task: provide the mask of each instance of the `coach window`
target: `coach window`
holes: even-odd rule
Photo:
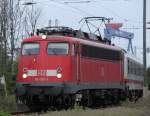
[[[127,66],[128,64],[128,73],[129,75],[131,71],[130,70],[130,62],[131,61],[127,60],[128,61]]]
[[[22,55],[35,55],[39,53],[39,43],[24,43],[22,47]]]
[[[135,63],[133,61],[132,65],[132,69],[133,73],[131,74],[135,74]]]
[[[48,43],[47,52],[47,54],[52,55],[64,55],[68,54],[69,48],[69,44],[67,43],[57,43],[59,42],[55,43],[54,42],[52,43]]]
[[[143,76],[144,74],[144,70],[142,66],[140,70],[142,71],[140,71],[140,75]]]
[[[133,67],[132,62],[130,62],[130,66],[131,72],[130,74],[133,74]]]
[[[135,62],[135,75],[137,75],[137,70],[138,66]]]
[[[136,65],[137,64],[133,63],[133,74],[136,74]]]
[[[137,75],[137,72],[138,64],[135,63],[135,75]]]
[[[136,69],[136,74],[139,75],[140,75],[139,69],[140,71],[140,65],[138,63]]]
[[[141,75],[141,71],[142,69],[140,65],[139,64],[138,71],[138,75],[140,76]]]
[[[136,69],[136,74],[139,75],[139,64],[138,67]]]
[[[129,59],[129,74],[132,74],[132,63]]]

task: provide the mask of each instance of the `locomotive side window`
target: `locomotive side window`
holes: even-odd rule
[[[82,45],[82,56],[84,57],[95,58],[99,59],[112,60],[120,60],[121,59],[121,55],[120,52],[116,51],[103,48],[96,47],[87,45]]]
[[[47,52],[47,54],[52,55],[64,55],[68,54],[69,48],[69,44],[67,43],[61,43],[55,42],[57,43],[51,42],[53,43],[48,43]]]
[[[39,53],[39,43],[24,43],[22,47],[22,55],[35,55]]]

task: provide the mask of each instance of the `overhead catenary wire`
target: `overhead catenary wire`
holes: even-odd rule
[[[71,8],[72,8],[83,13],[84,13],[89,16],[95,16],[93,14],[89,13],[78,8],[72,5],[68,4],[65,2],[61,3],[59,1],[60,4],[64,4],[63,3]],[[51,0],[51,1],[56,2],[58,3],[59,2],[55,0]],[[117,16],[121,18],[119,15]],[[71,2],[70,1],[70,3],[71,3]],[[88,1],[88,3],[89,3],[89,2]],[[131,29],[131,28],[130,27],[130,29]]]
[[[73,3],[77,2],[77,3],[81,2],[81,5],[83,1],[87,1],[85,0],[81,1],[83,0],[61,0],[63,1],[55,0],[44,0],[40,3],[51,1],[49,2],[55,2],[53,3],[59,4],[65,6],[67,6],[71,12],[75,13],[83,17],[84,15],[89,16],[95,16],[93,14],[79,8],[74,6],[75,5],[71,5],[71,3]],[[135,24],[135,22],[123,17],[119,15],[117,15],[119,14],[115,12],[109,8],[106,7],[100,4],[97,4],[102,6],[100,7],[102,7],[107,11],[108,11],[115,16],[122,20],[126,23],[131,24],[129,23],[127,22],[134,22]],[[87,0],[88,2],[86,3],[95,2],[101,2],[97,0]],[[134,27],[136,28],[127,28],[130,29],[140,29],[137,27],[138,28]],[[137,21],[136,23],[141,23]],[[63,8],[63,9],[67,10],[64,8]],[[62,7],[61,8],[62,10]]]
[[[46,0],[46,2],[50,1],[63,5],[65,5],[71,8],[72,9],[76,10],[82,13],[83,15],[83,13],[89,16],[94,16],[94,15],[90,13],[79,8],[69,4],[78,3],[82,4],[85,3],[100,2],[102,1],[96,0],[60,0],[62,1],[58,0]],[[136,21],[130,20],[121,16],[117,13],[111,9],[104,6],[100,4],[97,5],[99,5],[104,8],[104,9],[112,14],[117,17],[121,19],[122,20],[127,23],[128,22],[139,23],[143,23],[139,21]],[[41,1],[43,2],[45,0]],[[115,1],[117,0],[112,0]]]
[[[101,4],[97,4],[100,5],[102,7],[107,11],[108,11],[115,16],[119,18],[125,22],[139,23],[140,23],[141,25],[142,21],[136,21],[128,19],[119,15],[117,15],[119,14],[115,12],[109,8],[106,7]],[[97,2],[102,2],[99,0],[88,0],[88,3]],[[82,1],[79,1],[79,2],[75,0],[77,2],[70,1],[72,2],[66,2],[71,4],[72,3],[82,3]],[[115,0],[109,0],[112,1],[117,1]],[[131,0],[127,0],[129,1]],[[106,1],[107,0],[105,0],[105,1]],[[126,0],[124,0],[124,1],[125,1]]]
[[[78,4],[85,3],[90,3],[92,1],[65,1],[64,3],[68,4],[73,3],[80,3]]]
[[[64,2],[62,2],[55,0],[49,0],[55,2],[56,3],[64,5],[70,7],[72,9],[74,9],[80,12],[81,13],[85,14],[89,16],[94,16],[94,15],[90,13],[80,9],[81,8],[78,8],[72,5],[68,4]]]
[[[73,6],[66,3],[55,0],[48,0],[57,4],[58,4],[69,7],[70,8],[69,11],[70,9],[73,13],[77,13],[79,15],[80,14],[83,18],[83,15],[86,15],[84,14],[88,15],[93,16],[93,15],[85,11]]]
[[[136,23],[140,24],[143,22],[130,20],[121,16],[120,15],[109,8],[106,7],[100,4],[97,5],[99,5],[104,8],[104,9],[112,14],[122,20],[126,23],[131,24],[132,23]],[[77,10],[81,12],[83,12],[83,10],[80,9],[76,7],[69,4],[70,6]],[[87,12],[87,11],[84,11],[84,13],[86,12],[87,15],[92,16],[94,16],[92,14]],[[94,0],[89,0],[89,2],[101,2],[97,0],[98,1]],[[55,0],[55,1],[56,1],[57,0]]]
[[[67,8],[66,7],[61,7],[61,6],[66,6],[66,5],[60,2],[55,0],[43,0],[42,2],[37,2],[41,4],[43,4],[47,6],[51,6],[45,2],[53,2],[54,4],[53,4],[54,6],[57,7],[58,9],[61,9],[67,11],[67,12],[71,12],[80,15],[80,16],[83,16],[83,14],[86,14],[80,11],[76,10],[72,8],[72,9],[71,8],[68,8],[68,5]],[[59,5],[61,5],[61,6],[57,6],[59,4]],[[43,1],[45,1],[43,2]],[[58,4],[56,5],[56,4]],[[55,5],[54,4],[55,4]]]
[[[101,4],[96,4],[96,5],[100,5],[102,7],[107,11],[114,15],[115,16],[119,18],[125,22],[128,22],[137,23],[140,24],[138,23],[142,24],[142,21],[137,21],[131,20],[121,16],[117,13],[111,9]],[[100,3],[101,1],[96,0],[98,1],[93,0],[89,0],[92,2],[92,1],[96,2],[99,2]],[[114,1],[115,1],[116,0],[114,0]]]
[[[69,2],[65,2],[65,0],[60,1],[58,0],[44,0],[42,2],[38,2],[38,3],[42,3],[46,2],[44,3],[48,2],[52,2],[65,6],[70,7],[68,8],[73,9],[71,10],[75,13],[76,12],[82,14],[82,16],[85,15],[90,16],[94,16],[94,15],[81,9],[69,4],[67,3]],[[80,3],[83,1],[76,1],[76,2],[80,2]],[[91,1],[87,2],[89,1],[86,2],[88,3]],[[72,1],[68,0],[70,1],[70,2]],[[74,2],[75,3],[74,1],[71,2]]]

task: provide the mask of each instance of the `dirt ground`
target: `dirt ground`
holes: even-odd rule
[[[138,101],[141,103],[126,103],[121,106],[115,106],[107,108],[93,109],[84,109],[86,110],[77,109],[66,111],[58,111],[50,112],[43,114],[39,114],[42,116],[150,116],[150,102],[148,107],[148,104],[144,103],[141,102],[146,101],[142,99],[142,100]],[[150,96],[149,99],[150,101]]]

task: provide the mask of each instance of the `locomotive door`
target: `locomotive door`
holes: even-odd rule
[[[77,82],[81,81],[80,80],[80,59],[81,61],[80,57],[81,59],[80,54],[80,46],[78,42],[76,49],[77,51],[77,56],[76,54],[77,58]]]
[[[80,50],[79,43],[75,43],[77,44],[73,44],[72,51],[73,55],[72,53],[73,57],[72,59],[74,60],[72,60],[73,64],[73,69],[72,67],[73,71],[72,69],[73,73],[73,80],[77,82],[77,84],[80,80]]]

